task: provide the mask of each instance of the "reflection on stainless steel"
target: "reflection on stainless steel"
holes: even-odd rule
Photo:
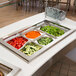
[[[74,30],[68,28],[56,23],[46,20],[44,21],[43,21],[39,23],[34,25],[26,30],[23,29],[15,32],[13,34],[5,36],[5,37],[0,38],[0,42],[4,45],[10,49],[12,49],[10,50],[14,52],[23,58],[24,59],[28,61],[29,62],[33,59],[35,58],[44,52],[48,49],[52,47],[65,38],[74,32]],[[54,39],[53,40],[53,41],[47,45],[43,46],[42,47],[41,49],[37,51],[33,54],[30,56],[26,55],[25,53],[21,52],[21,50],[24,46],[30,42],[33,42],[39,45],[40,47],[41,45],[37,43],[37,39],[41,38],[42,36],[46,36],[46,35]],[[52,26],[54,26],[59,28],[63,30],[64,30],[64,34],[58,37],[56,37],[52,35],[40,30],[40,27],[47,26],[47,25]],[[18,36],[19,36],[19,35],[24,37],[28,39],[28,41],[19,49],[14,48],[14,47],[7,43],[7,41]],[[33,31],[31,30],[36,30],[40,32],[41,34],[42,35],[37,38],[35,39],[30,39],[24,36],[26,35],[23,35],[30,31]],[[20,32],[21,30],[22,32]],[[22,31],[22,30],[23,30],[24,31]]]
[[[19,72],[20,68],[17,67],[1,59],[0,60],[0,69],[4,74],[4,76],[13,76],[17,74]]]

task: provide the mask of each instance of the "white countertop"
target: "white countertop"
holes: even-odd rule
[[[28,63],[17,55],[12,52],[8,49],[4,47],[4,46],[0,44],[0,58],[16,66],[17,66],[22,69],[17,75],[18,76],[30,76],[35,72],[45,63],[50,59],[57,53],[66,46],[70,43],[76,39],[76,32],[75,32],[69,36],[54,46],[48,50],[44,53],[39,56],[35,59],[29,63]],[[44,20],[45,18],[44,13],[41,13],[30,17],[14,23],[2,28],[0,28],[0,37],[2,37],[13,32],[25,27],[26,27],[26,28],[35,24],[39,22]],[[72,29],[76,29],[76,22],[66,18],[65,20],[60,22],[61,24],[68,27]]]

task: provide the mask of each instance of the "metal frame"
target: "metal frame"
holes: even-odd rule
[[[17,74],[20,70],[21,69],[17,67],[1,59],[0,58],[0,63],[5,70],[9,71],[10,72],[6,75],[9,76],[13,76]]]
[[[68,30],[65,34],[61,36],[56,38],[56,40],[55,40],[51,43],[49,43],[49,44],[45,46],[41,49],[30,56],[28,56],[15,48],[6,42],[4,41],[4,37],[2,38],[0,38],[0,42],[4,45],[10,49],[11,49],[11,51],[15,52],[17,54],[27,61],[29,62],[44,52],[51,47],[52,47],[65,38],[69,35],[74,32],[74,30],[70,30],[72,29]],[[40,24],[40,27],[44,21],[41,22],[30,28],[30,29],[34,28],[38,28]],[[18,31],[17,31],[13,33],[18,33]],[[8,38],[10,35],[7,35]],[[67,29],[66,27],[65,29]],[[46,19],[46,21],[47,21],[47,20]],[[49,22],[50,22],[50,21],[49,20]],[[19,31],[20,33],[20,30]],[[51,36],[51,35],[50,34],[50,36]],[[6,36],[5,37],[6,39]]]

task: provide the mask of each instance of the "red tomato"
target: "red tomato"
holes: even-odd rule
[[[20,49],[28,40],[25,38],[21,36],[14,38],[11,40],[6,42],[8,43],[14,47],[18,49]]]

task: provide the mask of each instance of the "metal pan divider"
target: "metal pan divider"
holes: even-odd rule
[[[65,29],[70,30],[69,28],[60,24],[61,23],[52,22],[48,20],[45,20],[50,24],[56,25]]]
[[[17,37],[22,36],[19,34],[15,34],[17,35],[14,35],[10,37],[9,37],[3,41],[5,41],[5,42]]]
[[[29,28],[26,30],[20,33],[23,34],[24,34],[30,31],[30,30],[34,30],[35,28],[36,27],[33,27]]]
[[[65,31],[68,31],[71,30],[69,28],[62,26],[61,24],[58,24],[58,23],[56,24],[56,22],[51,22],[51,21],[48,21],[46,20],[44,22],[46,25],[50,25],[50,26],[56,26],[56,27],[59,27],[61,29]],[[55,24],[54,24],[55,23]]]
[[[29,39],[30,40],[26,42],[19,50],[19,51],[26,45],[31,42],[33,41]]]

